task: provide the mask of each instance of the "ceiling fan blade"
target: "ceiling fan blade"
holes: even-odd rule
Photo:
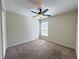
[[[44,14],[44,16],[52,17],[51,16],[51,15]]]
[[[40,15],[36,15],[34,16],[33,17],[33,18],[38,16]]]
[[[46,9],[42,12],[45,13],[49,10],[47,9]]]
[[[34,11],[30,11],[37,14],[38,14],[38,13]]]

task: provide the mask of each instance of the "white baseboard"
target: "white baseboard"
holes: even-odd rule
[[[71,48],[76,50],[76,48],[65,44],[58,42],[53,41],[46,39],[42,38],[42,39],[50,42],[53,43],[66,47]]]
[[[18,45],[28,42],[35,40],[38,40],[36,39],[31,39],[29,40],[28,40],[25,42],[20,43],[11,45],[9,46],[7,46],[7,48]]]

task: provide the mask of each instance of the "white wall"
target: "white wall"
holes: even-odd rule
[[[8,47],[19,44],[29,41],[33,40],[38,39],[39,35],[39,21],[35,19],[26,17],[27,16],[23,16],[15,13],[10,12],[6,12],[6,20],[7,18],[6,22],[7,26],[6,24],[7,30],[7,41]]]
[[[58,15],[47,19],[49,23],[48,26],[48,39],[47,40],[55,43],[69,47],[74,48],[76,48],[76,38],[77,24],[77,11],[72,11],[74,12],[69,12],[64,14]]]

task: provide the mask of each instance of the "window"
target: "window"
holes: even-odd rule
[[[41,35],[44,36],[48,36],[48,22],[42,22],[41,25]]]

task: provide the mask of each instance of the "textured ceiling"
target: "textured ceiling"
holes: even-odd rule
[[[78,9],[77,8],[78,1],[76,0],[5,0],[5,2],[6,10],[20,14],[25,15],[30,17],[34,16],[36,14],[31,13],[30,10],[32,9],[36,11],[39,11],[35,8],[40,7],[44,8],[42,9],[49,8],[49,12],[46,13],[52,14],[52,16],[56,15],[70,11]],[[32,16],[30,16],[31,14]]]

